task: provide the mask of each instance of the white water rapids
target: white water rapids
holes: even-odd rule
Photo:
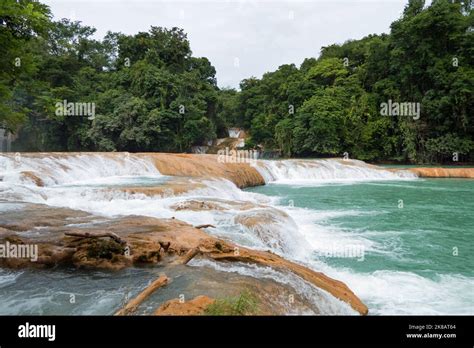
[[[397,314],[396,304],[381,293],[394,282],[384,281],[396,273],[352,274],[349,270],[332,268],[313,257],[312,253],[325,247],[322,243],[336,243],[347,237],[336,231],[327,230],[318,221],[322,220],[321,212],[279,205],[280,198],[239,190],[231,181],[223,180],[187,178],[187,180],[200,183],[201,187],[178,195],[156,196],[139,193],[133,194],[123,192],[122,187],[139,186],[150,187],[164,185],[170,177],[163,176],[145,156],[118,154],[111,155],[95,154],[79,154],[64,156],[24,156],[19,159],[12,156],[0,155],[0,202],[27,202],[81,210],[106,217],[129,215],[141,215],[159,218],[177,218],[193,225],[204,224],[214,224],[216,229],[206,229],[209,233],[255,249],[270,250],[287,258],[301,263],[347,283],[364,302],[366,296],[378,296],[379,301],[386,300],[387,314]],[[407,172],[392,172],[371,166],[356,160],[286,160],[282,161],[259,161],[256,167],[267,183],[295,185],[321,185],[334,182],[342,182],[390,180],[412,180],[416,178],[414,174]],[[282,276],[251,268],[235,267],[228,270],[258,277],[267,276],[283,282]],[[328,303],[328,313],[354,313],[347,305],[331,297],[333,302]],[[193,201],[211,202],[221,209],[186,210],[186,203]],[[380,292],[371,295],[372,288],[363,283],[376,281],[380,283]],[[364,244],[368,251],[372,246],[369,240],[360,238],[355,242]],[[40,179],[45,186],[37,186],[31,174]],[[288,278],[295,288],[304,289],[294,279]],[[348,215],[358,213],[350,211],[341,212],[332,213]],[[8,207],[0,203],[0,212]],[[305,287],[304,296],[311,296]],[[182,204],[185,209],[175,209]]]
[[[273,183],[295,185],[313,185],[342,182],[348,182],[388,180],[412,179],[416,177],[413,173],[406,171],[391,172],[386,170],[376,169],[377,167],[371,166],[361,161],[355,160],[296,160],[270,161],[261,161],[256,167],[267,183]]]

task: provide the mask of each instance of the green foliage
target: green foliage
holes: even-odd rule
[[[316,153],[328,155],[337,155],[341,150],[341,127],[343,123],[345,97],[340,94],[342,90],[334,88],[328,88],[322,90],[304,103],[295,118],[295,127],[293,131],[295,149],[300,153]]]
[[[422,162],[441,161],[449,157],[452,152],[465,154],[464,159],[472,158],[472,149],[469,142],[473,138],[474,36],[472,29],[474,22],[473,9],[460,1],[437,0],[426,8],[424,0],[410,0],[405,8],[403,16],[392,24],[390,35],[370,35],[362,39],[322,48],[320,58],[306,59],[298,69],[293,66],[282,66],[274,72],[264,74],[261,80],[253,78],[242,81],[238,107],[243,117],[239,124],[249,129],[253,141],[266,147],[280,150],[284,156],[333,156],[348,152],[351,157],[369,161],[388,160]],[[389,100],[403,102],[417,102],[421,104],[421,115],[419,121],[406,117],[388,117],[380,115],[380,104]],[[294,114],[287,113],[290,106],[294,107]]]
[[[232,126],[239,124],[240,118],[240,111],[239,107],[238,100],[239,95],[237,91],[233,89],[221,89],[218,95],[218,99],[217,120],[216,124],[218,136],[222,138],[227,136],[227,129]]]
[[[333,85],[337,81],[343,78],[348,75],[348,70],[344,66],[342,60],[337,58],[328,58],[326,59],[322,59],[309,70],[306,76],[309,79],[314,81],[320,85]]]
[[[428,139],[425,144],[426,152],[427,150],[428,161],[435,161],[439,162],[448,159],[452,158],[454,154],[457,154],[458,156],[470,154],[474,149],[474,141],[470,139],[461,138],[451,133],[446,134],[446,135],[435,138]]]
[[[215,69],[207,58],[193,58],[186,35],[182,29],[153,27],[149,31],[131,35],[109,32],[101,42],[91,38],[96,29],[64,19],[57,22],[50,22],[48,7],[32,1],[8,1],[2,4],[0,15],[8,24],[0,28],[0,43],[7,48],[7,55],[0,58],[6,60],[0,71],[0,121],[4,121],[9,129],[19,132],[20,137],[13,146],[18,150],[67,151],[96,150],[105,151],[186,151],[193,145],[201,145],[216,137],[216,128],[223,134],[227,125],[225,115],[218,115],[218,90],[216,86]],[[76,103],[94,103],[96,115],[91,119],[79,116],[55,115],[55,103],[64,101]],[[12,67],[15,55],[21,57],[22,63],[20,73]]]
[[[236,316],[253,315],[258,314],[258,300],[249,290],[245,290],[238,295],[240,296],[221,299],[218,299],[213,303],[207,307],[205,311],[205,315],[217,316],[219,315]]]
[[[35,87],[32,83],[30,76],[37,72],[38,68],[34,53],[27,50],[28,44],[35,40],[36,35],[44,35],[48,29],[50,13],[48,7],[35,1],[1,0],[0,5],[0,46],[2,52],[0,56],[0,126],[14,132],[24,121],[31,106],[27,98],[27,90]]]
[[[374,35],[321,48],[320,57],[305,59],[301,66],[286,64],[258,79],[253,76],[240,82],[240,91],[217,88],[214,68],[206,57],[193,57],[186,34],[182,29],[154,27],[134,35],[110,32],[101,40],[93,40],[94,28],[64,19],[53,23],[48,6],[32,0],[3,0],[0,6],[0,45],[0,125],[20,135],[14,146],[15,151],[78,151],[89,150],[112,151],[189,151],[191,146],[203,145],[217,137],[226,137],[228,127],[244,127],[250,135],[245,148],[261,147],[280,151],[285,156],[338,156],[347,151],[351,157],[369,161],[388,160],[420,162],[446,161],[457,151],[465,161],[473,159],[474,61],[474,17],[471,1],[435,0],[427,7],[424,0],[409,0],[401,18],[392,23],[390,34]],[[420,119],[380,116],[380,104],[389,101],[422,103]],[[95,103],[95,118],[55,114],[55,103],[65,101]]]
[[[289,157],[292,155],[292,150],[295,145],[294,144],[293,136],[293,132],[289,131],[293,128],[293,123],[291,119],[285,118],[278,122],[278,123],[275,127],[275,137],[278,146],[281,150],[284,156]]]
[[[120,244],[113,240],[92,239],[87,246],[87,256],[93,258],[101,258],[110,260],[116,255],[121,255],[124,253],[124,249]]]

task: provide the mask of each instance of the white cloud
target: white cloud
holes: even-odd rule
[[[274,70],[280,65],[290,63],[301,64],[304,58],[318,56],[321,46],[343,42],[349,39],[358,39],[369,34],[388,32],[390,23],[400,17],[406,2],[402,0],[370,1],[347,0],[343,1],[288,1],[284,0],[210,1],[162,1],[140,0],[132,1],[110,0],[46,0],[56,18],[73,18],[98,29],[96,37],[101,38],[108,30],[130,34],[148,30],[150,26],[181,27],[187,32],[194,55],[208,57],[216,68],[219,86],[237,87],[240,81],[251,76],[259,77],[265,72]],[[234,58],[239,58],[239,67],[234,66]]]

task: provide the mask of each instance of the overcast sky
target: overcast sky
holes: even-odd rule
[[[389,24],[400,17],[407,0],[298,0],[294,1],[282,0],[224,0],[220,1],[182,0],[127,0],[43,0],[51,9],[55,19],[66,18],[78,20],[97,29],[96,38],[102,38],[108,30],[130,34],[148,30],[150,26],[182,27],[188,35],[194,56],[206,56],[217,69],[218,86],[223,87],[238,87],[240,81],[251,76],[261,77],[263,73],[274,70],[283,64],[294,63],[299,66],[306,57],[318,57],[321,47],[334,43],[342,43],[349,39],[358,39],[372,33],[378,34],[389,31]]]

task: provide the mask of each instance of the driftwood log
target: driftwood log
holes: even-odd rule
[[[215,226],[211,224],[205,224],[201,225],[198,225],[194,227],[198,229],[208,228],[210,227],[215,228]]]
[[[65,235],[70,236],[82,238],[95,238],[108,237],[112,239],[118,243],[122,245],[126,245],[128,243],[123,239],[121,238],[116,234],[112,232],[96,232],[92,233],[88,232],[65,232]]]
[[[201,252],[200,251],[199,248],[195,248],[188,250],[185,254],[173,262],[173,264],[178,265],[186,265],[192,259],[197,255]]]
[[[159,288],[167,284],[169,279],[166,275],[162,275],[148,286],[139,294],[134,298],[128,302],[125,306],[115,313],[116,316],[123,316],[128,315],[134,312],[142,302],[146,300],[151,294]]]

